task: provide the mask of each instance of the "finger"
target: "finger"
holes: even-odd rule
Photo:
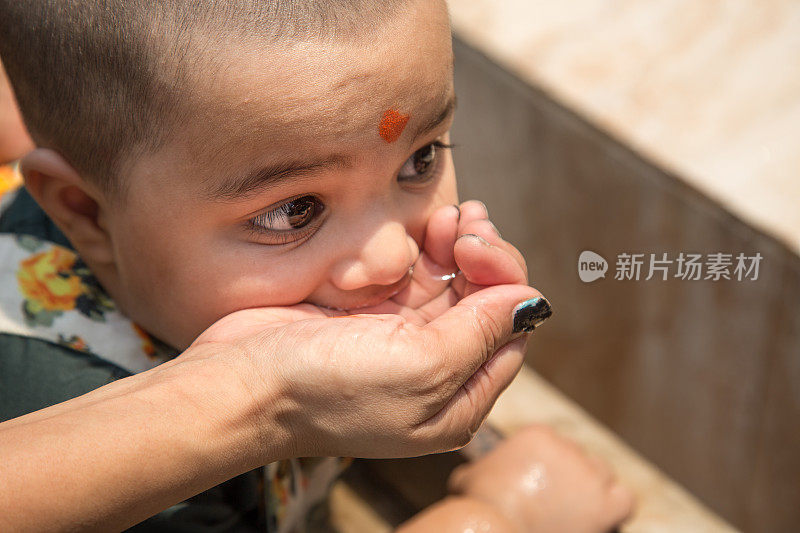
[[[484,220],[488,219],[488,211],[484,203],[477,200],[469,200],[459,204],[460,214],[458,233],[460,235],[464,233],[464,227],[471,222],[477,220]]]
[[[454,254],[460,269],[467,281],[474,284],[487,286],[505,284],[527,284],[527,278],[525,273],[514,258],[502,249],[491,244],[481,237],[473,234],[469,234],[459,237],[454,247]]]
[[[448,398],[475,373],[482,364],[500,347],[519,335],[523,327],[534,325],[543,321],[552,314],[550,303],[536,290],[526,285],[499,285],[486,288],[462,299],[455,305],[430,322],[422,328],[423,340],[439,358],[434,363],[438,364],[437,373],[446,383],[440,392]]]
[[[459,208],[455,204],[438,208],[428,220],[422,249],[429,262],[441,267],[442,273],[452,272],[457,268],[453,254],[453,246],[457,237],[460,214]]]
[[[475,220],[466,224],[461,228],[464,234],[474,234],[478,235],[491,244],[501,249],[507,253],[515,260],[524,276],[525,281],[521,283],[527,283],[528,277],[527,265],[524,258],[517,248],[507,241],[503,240],[496,228],[489,220]]]
[[[411,281],[405,289],[392,297],[392,300],[401,305],[414,309],[421,307],[441,294],[446,290],[458,272],[453,259],[453,266],[444,267],[434,262],[423,250],[414,266]],[[451,243],[449,253],[452,257],[455,245]]]
[[[484,203],[477,200],[469,200],[460,205],[461,216],[459,220],[458,236],[469,233],[476,233],[484,238],[492,244],[500,247],[505,250],[515,258],[528,277],[527,267],[523,256],[513,245],[503,240],[495,226],[489,221],[488,210]],[[476,222],[480,230],[473,226]]]
[[[401,304],[390,299],[373,306],[362,307],[349,312],[353,316],[362,315],[390,314],[403,316],[412,323],[421,326],[428,322],[417,320],[416,314],[413,310]]]
[[[486,362],[461,386],[440,411],[419,426],[418,431],[449,434],[453,436],[455,448],[459,448],[468,444],[488,414],[499,396],[510,384],[518,373],[524,361],[527,336],[511,341],[497,350],[490,359]]]
[[[408,287],[392,298],[396,302],[404,306],[415,309],[432,300],[446,289],[458,269],[454,255],[454,245],[456,237],[460,212],[457,205],[449,205],[437,209],[428,220],[423,243],[420,254],[414,265],[412,277]]]
[[[451,286],[440,294],[414,310],[418,316],[424,318],[424,324],[430,322],[454,306],[462,297],[463,292],[457,292]]]

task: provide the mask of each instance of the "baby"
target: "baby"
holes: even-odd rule
[[[0,332],[46,341],[87,356],[66,362],[52,351],[41,358],[42,372],[80,377],[69,384],[36,393],[36,385],[4,390],[8,398],[28,398],[3,407],[3,420],[56,403],[120,377],[151,368],[213,334],[208,328],[236,311],[253,308],[319,309],[328,314],[395,313],[423,322],[483,284],[528,284],[524,260],[515,248],[500,238],[479,201],[459,204],[448,135],[456,105],[448,15],[444,1],[296,0],[279,2],[182,0],[160,2],[114,1],[91,3],[1,0],[0,50],[36,149],[22,163],[27,191],[18,192],[3,218],[26,203],[28,192],[47,214],[56,247],[33,237],[4,242],[5,260],[14,262],[20,294],[5,297]],[[274,530],[298,529],[315,514],[322,493],[347,460],[291,459],[234,480],[147,522],[154,528],[190,523],[216,524],[221,531],[235,524],[258,524]],[[474,264],[467,282],[453,253],[489,245],[499,249],[490,268]],[[542,297],[534,303],[536,322],[550,316],[549,304]]]
[[[7,1],[12,16],[3,16],[3,57],[33,140],[58,152],[26,161],[27,187],[73,245],[121,311],[153,336],[182,351],[217,319],[242,308],[307,304],[351,310],[377,305],[408,285],[430,217],[439,207],[457,204],[456,182],[448,143],[455,102],[448,17],[442,2],[167,2],[157,9],[144,2],[108,2],[108,8],[64,8],[35,41],[20,33],[39,10]],[[448,217],[455,222],[457,210],[451,207]],[[65,51],[61,40],[75,44]],[[118,33],[106,30],[123,23]]]

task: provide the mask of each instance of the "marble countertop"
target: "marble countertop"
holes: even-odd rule
[[[655,0],[644,2],[629,0],[571,0],[564,2],[533,0],[449,0],[453,28],[461,39],[665,169],[672,172],[752,226],[784,242],[795,253],[800,252],[800,28],[800,3],[789,0],[733,0],[729,1]]]

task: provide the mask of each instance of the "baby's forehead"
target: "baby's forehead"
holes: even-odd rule
[[[198,97],[190,121],[184,131],[190,144],[193,159],[199,161],[213,157],[217,160],[229,157],[246,157],[270,147],[271,151],[301,151],[317,145],[336,144],[357,145],[381,140],[380,129],[388,114],[393,121],[406,121],[410,132],[422,127],[448,106],[453,97],[452,74],[452,52],[447,44],[438,56],[415,57],[402,53],[380,55],[368,50],[363,54],[356,54],[353,49],[335,49],[309,45],[303,50],[273,50],[268,56],[254,51],[237,56],[225,70],[212,73],[208,80],[199,80],[193,92]]]
[[[196,180],[212,180],[231,171],[240,174],[255,166],[272,165],[271,154],[296,155],[296,159],[310,160],[325,151],[340,153],[358,150],[370,157],[378,157],[377,148],[408,149],[414,133],[437,116],[453,97],[453,55],[447,13],[432,3],[423,2],[414,10],[371,32],[359,41],[322,40],[272,44],[232,37],[220,43],[217,36],[209,36],[210,42],[198,42],[197,67],[190,72],[175,115],[180,117],[166,136],[165,147],[142,165],[161,166],[157,161],[165,161],[180,174]],[[388,112],[390,126],[382,136],[381,124]],[[398,123],[403,125],[402,137],[397,137]]]
[[[419,114],[439,106],[452,92],[452,59],[446,55],[424,68],[412,58],[391,58],[387,61],[377,61],[375,57],[354,58],[343,51],[336,55],[302,55],[292,52],[275,54],[266,63],[255,60],[247,67],[228,73],[221,82],[215,82],[216,90],[206,92],[206,103],[201,107],[209,113],[209,119],[220,119],[232,127],[279,131],[282,136],[296,132],[305,136],[329,135],[339,137],[348,133],[373,129],[384,110],[395,108],[401,112]]]

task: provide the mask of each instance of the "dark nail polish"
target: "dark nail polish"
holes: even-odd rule
[[[453,207],[455,207],[457,211],[457,221],[460,221],[461,211],[460,212],[460,207],[457,205],[453,204]]]
[[[527,332],[533,331],[539,325],[552,315],[552,310],[551,305],[547,299],[542,296],[539,296],[528,300],[519,304],[514,310],[513,321],[513,332],[517,333],[522,331]]]

